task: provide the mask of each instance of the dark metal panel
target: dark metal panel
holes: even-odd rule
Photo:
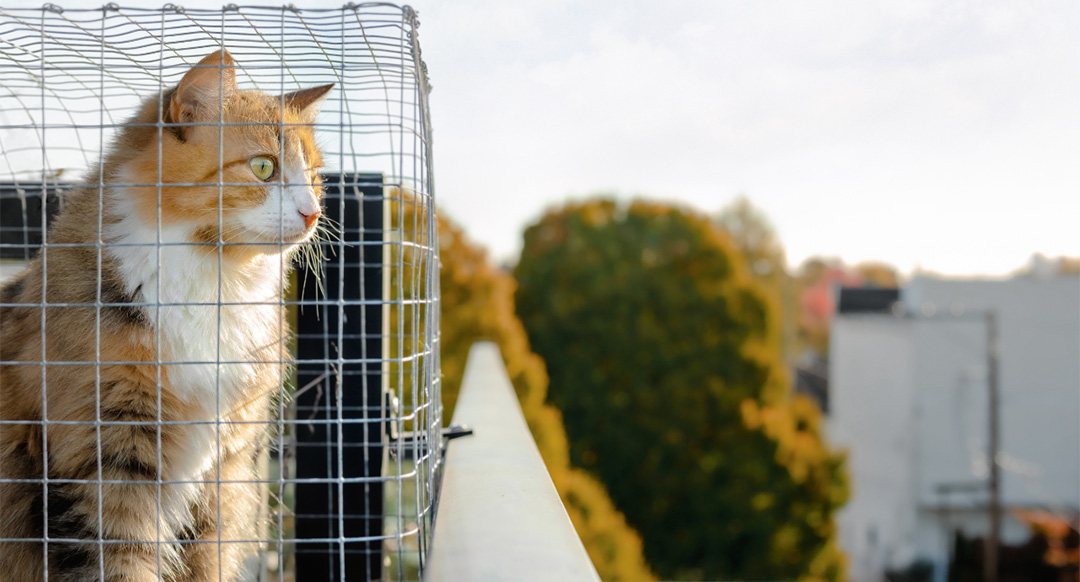
[[[325,175],[325,217],[341,225],[341,242],[325,242],[327,259],[320,267],[321,274],[302,269],[298,272],[298,353],[297,386],[308,388],[296,397],[297,479],[320,481],[296,484],[296,581],[305,582],[376,580],[382,578],[383,482],[364,478],[381,478],[387,449],[383,389],[383,278],[384,205],[382,175]],[[319,294],[315,276],[325,282],[325,297]],[[343,359],[364,361],[360,363],[341,363]]]

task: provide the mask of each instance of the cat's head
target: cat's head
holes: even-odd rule
[[[253,252],[280,252],[310,238],[318,227],[321,210],[322,188],[318,172],[323,160],[314,138],[313,125],[320,103],[334,85],[327,85],[276,96],[237,88],[234,59],[223,49],[204,58],[183,76],[179,84],[160,99],[150,99],[136,121],[162,125],[129,130],[120,140],[117,150],[122,162],[114,180],[139,185],[127,188],[144,223],[182,229],[194,243],[226,243],[226,250],[241,255]]]

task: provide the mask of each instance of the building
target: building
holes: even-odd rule
[[[905,569],[918,562],[930,562],[935,582],[945,580],[955,533],[981,538],[988,531],[988,360],[986,311],[996,312],[1000,341],[1000,454],[1003,544],[1019,544],[1031,537],[1028,527],[1016,519],[1020,509],[1046,510],[1073,520],[1080,510],[1080,277],[1016,277],[1006,280],[961,280],[918,276],[897,295],[857,296],[861,290],[842,290],[839,310],[832,324],[830,344],[828,434],[834,443],[850,452],[851,499],[838,517],[841,543],[849,555],[852,581],[883,581],[885,571]]]

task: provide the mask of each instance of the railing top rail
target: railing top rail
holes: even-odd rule
[[[563,506],[527,426],[497,347],[487,342],[473,345],[452,422],[474,428],[474,435],[452,441],[447,451],[430,558],[423,577],[428,582],[465,581],[596,581],[600,579]]]

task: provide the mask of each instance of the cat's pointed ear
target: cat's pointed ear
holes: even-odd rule
[[[173,93],[169,108],[169,123],[189,123],[203,117],[217,121],[222,101],[237,90],[235,78],[235,61],[228,51],[223,49],[208,55],[186,73]],[[208,115],[212,111],[216,115]]]
[[[296,91],[284,95],[283,99],[286,105],[300,112],[303,117],[308,121],[313,123],[319,111],[322,102],[334,85],[333,83],[330,84]]]

